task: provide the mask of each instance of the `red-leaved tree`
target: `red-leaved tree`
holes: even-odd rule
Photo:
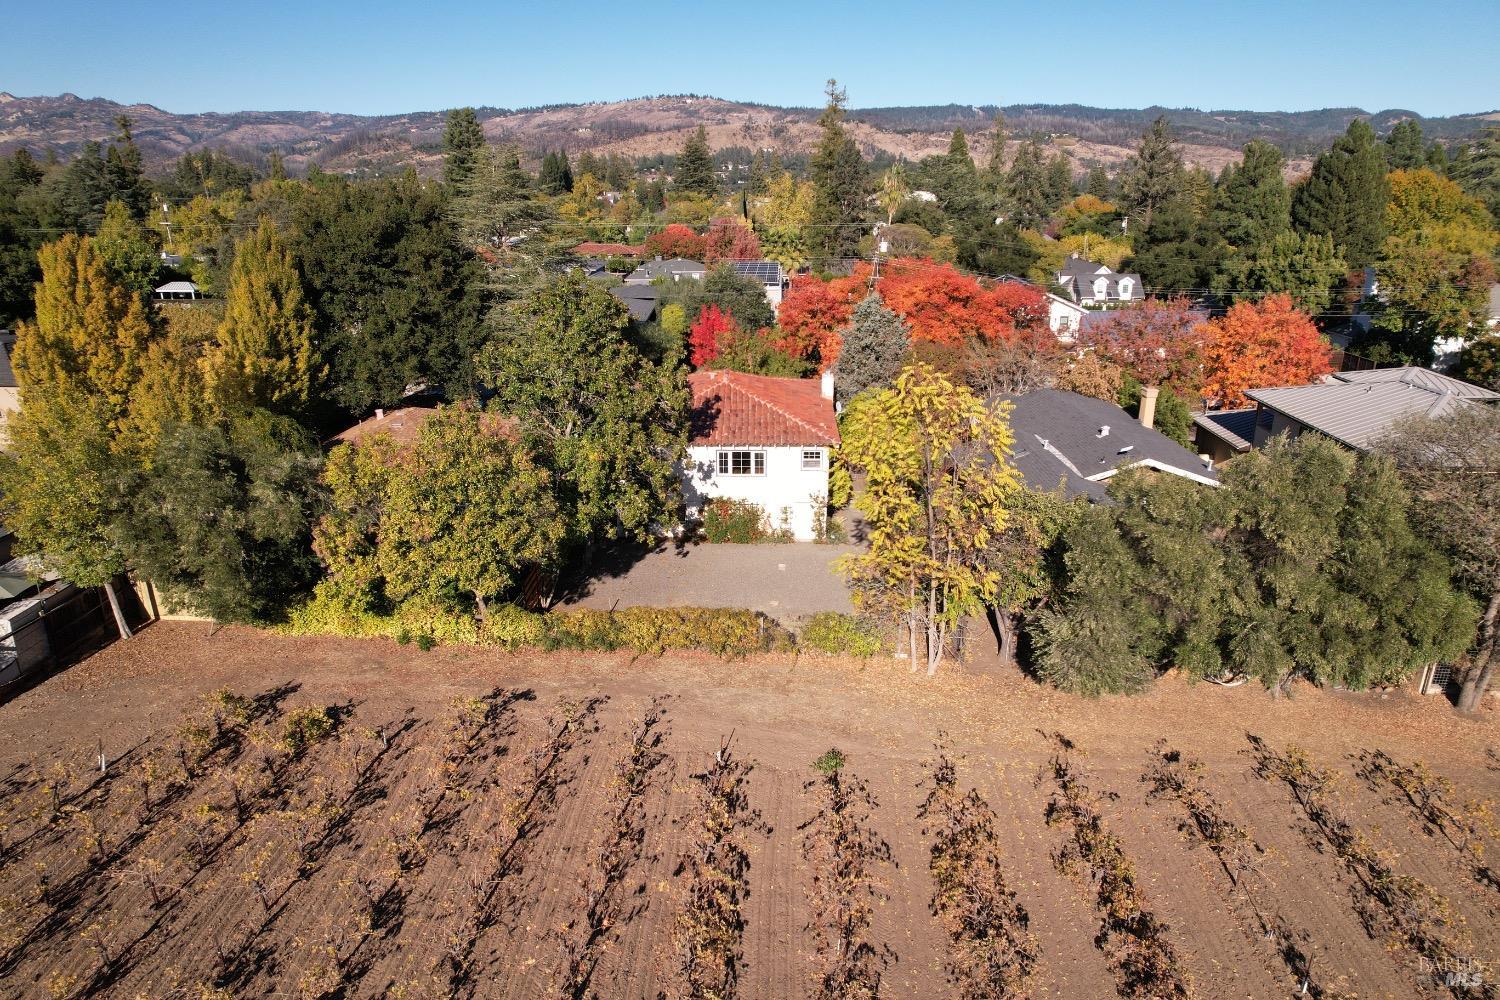
[[[859,264],[851,275],[826,281],[814,275],[794,276],[778,310],[778,324],[782,334],[775,347],[796,358],[813,361],[825,370],[837,360],[840,344],[840,331],[848,325],[854,308],[868,293],[868,283],[871,270],[869,264]]]
[[[1208,330],[1205,316],[1194,309],[1185,298],[1168,300],[1148,299],[1138,305],[1109,311],[1097,322],[1092,322],[1081,331],[1078,339],[1080,346],[1093,349],[1105,359],[1121,367],[1145,386],[1158,386],[1169,383],[1187,391],[1195,391],[1201,383],[1201,361]]]
[[[1330,347],[1307,314],[1296,308],[1289,294],[1270,295],[1258,302],[1242,302],[1232,307],[1225,316],[1209,322],[1210,335],[1204,351],[1204,395],[1228,408],[1245,404],[1245,389],[1314,383],[1332,371]]]
[[[722,217],[712,220],[703,238],[702,260],[710,265],[723,261],[752,260],[762,259],[758,237],[746,222],[734,217]]]
[[[973,338],[1011,343],[1023,332],[1033,332],[1046,328],[1047,314],[1044,296],[1038,289],[1014,281],[991,287],[949,265],[925,259],[892,259],[876,286],[886,306],[906,320],[912,329],[912,341],[956,346]]]
[[[704,239],[688,226],[675,223],[667,225],[662,231],[649,235],[644,242],[644,253],[647,258],[661,257],[666,259],[681,258],[702,261],[705,248]]]
[[[721,349],[721,340],[731,335],[737,328],[732,315],[721,310],[717,304],[709,304],[702,307],[698,319],[690,328],[689,345],[691,365],[700,368],[710,363],[718,357]]]

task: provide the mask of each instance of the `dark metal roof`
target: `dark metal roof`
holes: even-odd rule
[[[1217,473],[1192,452],[1153,429],[1146,428],[1115,404],[1061,390],[1043,389],[1024,394],[995,397],[1013,404],[1009,419],[1015,438],[1012,460],[1029,487],[1039,490],[1055,490],[1061,482],[1066,497],[1087,496],[1096,501],[1106,500],[1105,481],[1118,470],[1139,464],[1211,484],[1218,483]]]
[[[1248,451],[1253,445],[1257,409],[1253,407],[1248,408],[1211,412],[1194,417],[1194,424],[1204,431],[1223,441],[1236,451]]]

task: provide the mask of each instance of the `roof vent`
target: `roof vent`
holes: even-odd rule
[[[1110,431],[1110,426],[1106,424],[1101,426],[1097,432],[1096,437],[1101,439],[1108,436]]]
[[[1117,454],[1122,455],[1126,454],[1134,450],[1135,445],[1130,445],[1120,448],[1117,452]]]

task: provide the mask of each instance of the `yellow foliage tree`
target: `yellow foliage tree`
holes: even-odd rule
[[[255,231],[239,243],[231,270],[224,318],[203,363],[206,394],[219,413],[256,406],[291,416],[304,415],[324,374],[315,341],[312,312],[303,295],[300,279],[273,223],[264,217]]]
[[[1007,418],[1009,403],[990,404],[926,364],[905,367],[889,389],[858,394],[848,405],[841,424],[841,459],[850,469],[866,473],[867,485],[855,502],[869,524],[869,550],[843,562],[860,606],[894,613],[905,625],[912,669],[916,669],[920,634],[924,634],[927,674],[936,673],[951,631],[962,618],[980,612],[999,595],[1004,567],[999,542],[1021,481],[1006,455],[1014,439]]]
[[[13,363],[24,401],[26,394],[42,386],[98,398],[105,406],[109,425],[118,428],[124,420],[130,394],[139,380],[141,366],[154,333],[151,314],[140,296],[109,278],[105,261],[90,238],[70,234],[38,251],[43,279],[36,287],[36,321],[19,325]]]

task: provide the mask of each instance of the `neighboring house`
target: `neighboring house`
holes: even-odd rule
[[[619,243],[591,242],[584,242],[573,248],[573,253],[578,256],[587,258],[616,256],[623,257],[640,257],[644,252],[644,246]]]
[[[20,409],[19,390],[18,385],[10,359],[17,337],[12,331],[0,331],[0,449],[8,443],[8,437],[5,428],[9,418]]]
[[[1253,446],[1257,410],[1253,407],[1228,410],[1213,411],[1194,416],[1193,441],[1199,454],[1205,456],[1216,465],[1249,451]]]
[[[160,259],[163,266],[172,268],[176,268],[182,266],[182,256],[178,254],[173,254],[166,251],[160,251]]]
[[[659,305],[660,289],[652,284],[628,284],[611,287],[608,291],[625,304],[632,320],[639,323],[646,322],[654,318]]]
[[[688,457],[680,472],[688,518],[697,518],[708,499],[726,497],[753,503],[765,511],[771,528],[787,527],[798,541],[816,540],[826,512],[830,452],[839,442],[831,372],[817,380],[769,377],[729,371],[703,370],[689,375],[692,403]]]
[[[1068,499],[1085,496],[1092,502],[1107,502],[1106,481],[1126,468],[1141,467],[1179,476],[1214,487],[1219,481],[1213,466],[1166,436],[1136,420],[1115,404],[1063,390],[1043,389],[1020,395],[1003,395],[995,398],[1013,404],[1008,419],[1015,437],[1010,459],[1030,489],[1045,491],[1061,488]]]
[[[1314,385],[1253,389],[1244,394],[1256,403],[1252,446],[1261,448],[1273,435],[1284,434],[1293,437],[1306,431],[1318,432],[1355,450],[1367,451],[1402,419],[1413,416],[1442,417],[1466,405],[1500,405],[1500,394],[1424,368],[1402,367],[1336,373],[1326,382]],[[1213,429],[1199,422],[1199,428],[1214,434]]]
[[[660,277],[674,282],[687,278],[700,281],[707,272],[707,267],[703,263],[680,258],[665,260],[658,258],[644,264],[627,274],[624,280],[626,284],[648,284]]]
[[[1046,295],[1049,314],[1049,327],[1059,340],[1065,343],[1072,343],[1083,324],[1088,311],[1083,306],[1066,298],[1047,291]]]
[[[170,281],[154,289],[153,297],[158,300],[195,300],[203,297],[199,288],[193,281]]]
[[[383,433],[399,444],[410,444],[417,440],[425,423],[438,412],[437,407],[414,405],[393,409],[376,409],[375,415],[336,434],[325,443],[330,447],[339,443],[359,444],[377,434]]]
[[[1490,286],[1488,298],[1488,325],[1492,328],[1500,328],[1500,281]]]
[[[1065,290],[1072,301],[1086,308],[1104,308],[1138,301],[1144,298],[1144,288],[1139,274],[1114,272],[1106,266],[1091,261],[1072,253],[1055,276],[1055,283]]]
[[[729,263],[738,274],[753,279],[761,285],[768,301],[773,310],[778,309],[782,299],[787,279],[781,264],[775,261],[763,260],[745,261],[730,261]]]

